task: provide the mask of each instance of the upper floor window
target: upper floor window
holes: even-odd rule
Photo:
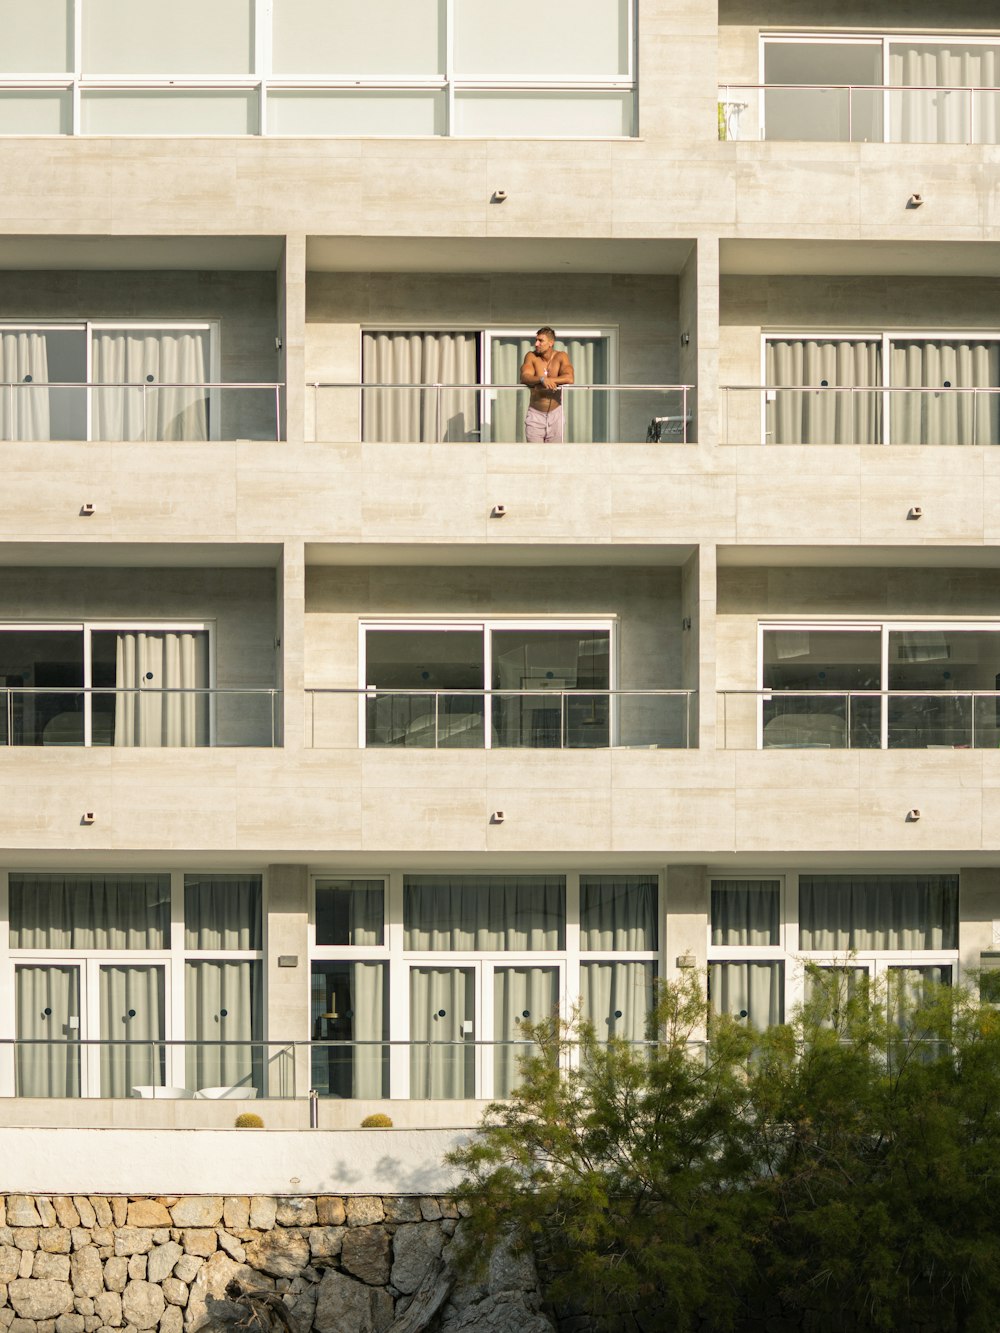
[[[538,9],[523,0],[498,6],[485,0],[373,0],[366,7],[312,0],[174,0],[168,20],[153,0],[41,0],[6,19],[0,84],[0,134],[446,135],[544,137],[622,137],[634,134],[634,56],[635,0],[575,0],[572,23],[560,29],[556,42],[531,38],[538,25]]]
[[[832,34],[827,36],[769,35],[762,39],[760,85],[722,90],[724,138],[857,142],[1000,143],[1000,44],[995,39],[962,35],[894,35],[859,36]]]

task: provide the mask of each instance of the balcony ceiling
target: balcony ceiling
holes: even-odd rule
[[[184,543],[169,541],[143,543],[131,542],[114,542],[103,539],[95,542],[37,541],[3,542],[0,567],[145,568],[276,568],[281,558],[282,548],[276,544],[254,543],[231,544],[219,543]]]
[[[830,276],[834,275],[1000,277],[1000,242],[868,241],[786,239],[760,240],[723,239],[720,243],[720,269],[723,274],[744,275],[789,275]]]
[[[650,240],[563,238],[543,231],[539,235],[521,238],[361,237],[313,237],[308,240],[307,263],[310,272],[538,272],[679,274],[692,251],[693,240]]]
[[[1000,546],[942,546],[934,545],[890,546],[835,544],[813,546],[790,543],[786,545],[720,545],[717,549],[717,566],[761,568],[916,568],[985,569],[1000,568]]]
[[[695,546],[688,544],[658,545],[526,544],[412,544],[338,543],[306,543],[306,565],[311,566],[416,566],[507,567],[576,566],[681,567],[695,553]]]
[[[74,237],[58,236],[0,236],[0,270],[136,270],[141,271],[176,270],[271,271],[276,269],[284,249],[281,237],[125,237],[103,236]]]

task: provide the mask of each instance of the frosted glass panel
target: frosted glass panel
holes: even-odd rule
[[[47,90],[0,91],[0,134],[30,135],[35,134],[69,134],[72,128],[72,105],[71,94],[67,91]]]
[[[247,91],[129,90],[107,91],[84,92],[81,105],[82,127],[85,134],[105,135],[240,135],[256,133],[258,124],[257,95]]]
[[[531,0],[507,0],[502,5],[493,0],[461,0],[455,7],[455,66],[457,77],[511,77],[549,80],[599,76],[626,77],[628,70],[628,29],[626,0],[576,0],[566,13],[540,8]]]
[[[33,0],[30,4],[9,2],[2,6],[2,69],[4,73],[52,73],[72,70],[72,0]]]
[[[168,10],[156,0],[86,0],[83,19],[83,74],[88,75],[236,75],[252,73],[253,35],[251,0],[173,0]]]
[[[514,136],[536,138],[540,136],[627,137],[632,134],[633,96],[630,92],[566,92],[469,91],[456,93],[454,134],[465,136]]]
[[[273,33],[273,74],[281,76],[310,74],[324,76],[431,75],[444,73],[444,0],[371,0],[365,5],[348,4],[345,0],[281,0],[274,8]]]
[[[392,91],[335,91],[271,92],[268,99],[268,134],[273,135],[367,135],[443,135],[446,129],[446,108],[444,92]]]

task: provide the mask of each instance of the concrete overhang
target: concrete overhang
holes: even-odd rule
[[[0,548],[0,567],[149,568],[277,568],[282,556],[282,546],[274,543],[186,543],[167,540],[159,542],[119,542],[103,539],[97,542],[38,541],[4,542]]]
[[[525,567],[552,566],[681,567],[697,550],[693,544],[658,544],[614,545],[533,543],[517,544],[462,544],[366,543],[319,542],[305,544],[305,562],[307,566],[395,566]]]
[[[546,231],[543,235],[519,237],[441,237],[313,236],[307,242],[307,270],[314,272],[514,273],[537,272],[551,276],[558,272],[604,274],[679,274],[696,245],[692,239],[610,239],[564,238]]]
[[[725,275],[880,276],[902,276],[991,277],[1000,276],[1000,242],[962,241],[804,239],[790,237],[778,239],[721,239],[720,244],[720,273]]]
[[[283,256],[284,238],[277,236],[71,236],[0,236],[0,269],[36,271],[63,270],[136,271],[183,270],[190,271],[275,271]]]
[[[968,569],[1000,568],[1000,545],[959,546],[933,545],[895,546],[832,544],[828,545],[806,545],[790,543],[786,545],[759,545],[753,544],[723,545],[717,546],[717,563],[719,567],[781,568],[935,568]]]

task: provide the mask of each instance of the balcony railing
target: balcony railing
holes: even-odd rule
[[[281,691],[273,688],[67,688],[0,687],[0,746],[139,747],[273,747],[281,744]]]
[[[370,748],[500,749],[511,748],[590,750],[608,748],[685,749],[696,743],[695,690],[459,690],[307,689],[307,731],[310,747],[321,748],[363,746]]]
[[[531,392],[524,386],[376,384],[311,384],[312,420],[306,431],[311,441],[417,443],[470,442],[513,443],[525,441],[524,422]],[[691,415],[693,387],[689,385],[576,385],[561,388],[564,416],[563,442],[571,444],[622,442],[688,443],[691,438]]]
[[[756,690],[725,690],[719,692],[722,749],[1000,749],[1000,691],[915,691],[901,690],[801,691]]]
[[[721,141],[797,141],[974,144],[995,145],[1000,143],[1000,87],[819,84],[769,84],[723,85],[719,90],[718,130]]]
[[[142,442],[232,440],[280,440],[282,431],[282,383],[138,383],[98,384],[30,381],[0,382],[0,439],[9,441],[86,440]]]
[[[845,387],[822,385],[797,387],[753,386],[722,386],[723,405],[720,441],[725,444],[832,445],[893,445],[984,446],[1000,444],[1000,387]]]

